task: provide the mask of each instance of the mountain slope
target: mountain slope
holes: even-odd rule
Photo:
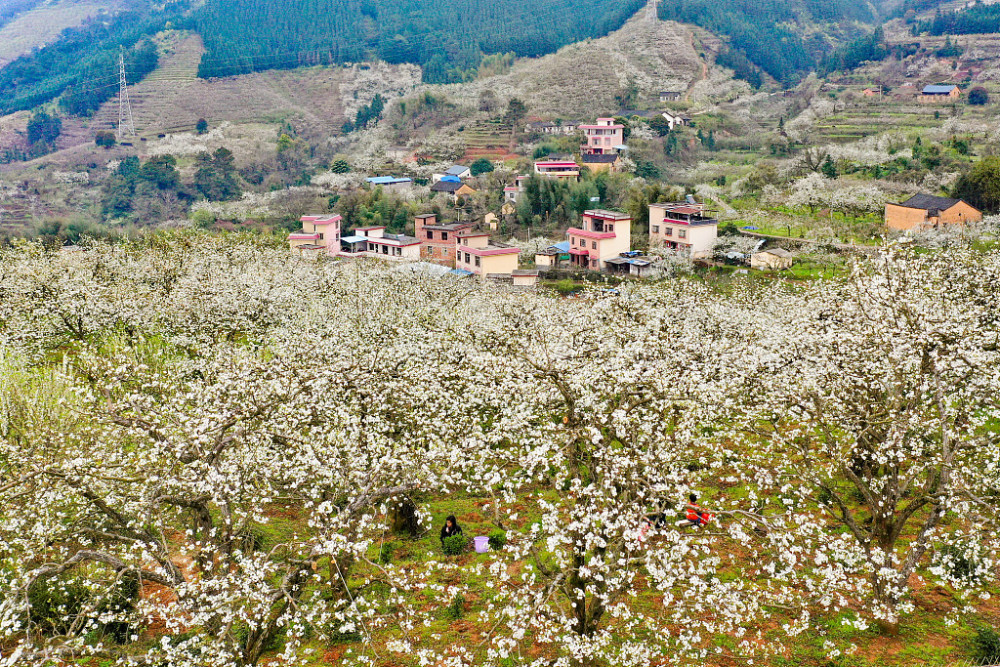
[[[130,87],[129,94],[136,127],[141,136],[148,138],[161,134],[193,130],[198,120],[204,117],[213,128],[222,123],[274,123],[280,121],[291,121],[300,132],[313,136],[336,135],[347,116],[355,111],[355,92],[359,100],[367,100],[377,92],[387,96],[410,90],[419,80],[419,73],[415,67],[381,65],[373,68],[308,68],[292,71],[277,71],[207,80],[197,78],[197,68],[205,49],[199,36],[188,32],[172,31],[156,36],[161,52],[159,67],[144,80]],[[118,119],[118,101],[116,97],[106,103],[90,118],[66,117],[59,144],[61,148],[92,144],[96,131],[114,129]]]
[[[28,9],[11,15],[8,21],[0,23],[0,68],[19,57],[58,38],[63,30],[79,26],[86,20],[104,11],[111,12],[117,9],[120,4],[120,0],[49,0],[44,2],[35,3]]]
[[[862,28],[872,29],[880,20],[873,6],[853,0],[726,0],[676,0],[659,4],[660,18],[698,25],[728,40],[729,48],[721,56],[722,63],[735,69],[745,78],[753,78],[757,68],[786,86],[793,85],[814,68],[822,57],[834,46],[847,38],[857,36]],[[759,85],[758,74],[754,84]]]

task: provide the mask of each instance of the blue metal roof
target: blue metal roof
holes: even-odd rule
[[[449,270],[449,274],[459,276],[465,277],[466,276],[471,276],[475,274],[470,271],[462,269],[454,269],[450,271]]]
[[[470,168],[459,165],[455,165],[446,170],[445,174],[457,176],[463,174],[467,171],[469,171]]]
[[[552,246],[551,247],[556,249],[561,252],[565,253],[569,252],[570,248],[570,241],[565,241],[563,242],[557,243]]]
[[[444,175],[439,181],[446,182],[461,183],[461,179],[457,176],[451,175]]]
[[[924,87],[923,92],[925,94],[947,94],[953,91],[957,86],[953,85],[928,85]]]
[[[378,185],[384,185],[411,182],[411,178],[398,177],[384,176],[382,177],[372,177],[365,179],[370,183]]]

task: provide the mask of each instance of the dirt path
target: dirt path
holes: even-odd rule
[[[684,96],[684,102],[690,101],[690,96],[693,89],[696,84],[707,79],[708,78],[709,68],[707,62],[704,57],[701,57],[701,74],[699,79],[690,84]],[[693,30],[689,30],[688,35],[690,45],[693,52],[698,53],[695,45],[694,34]]]

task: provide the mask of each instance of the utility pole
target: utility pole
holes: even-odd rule
[[[120,70],[119,122],[118,123],[118,137],[119,141],[124,137],[126,130],[132,138],[136,136],[136,132],[127,90],[127,85],[124,55],[124,47],[120,45],[120,56],[119,60]]]

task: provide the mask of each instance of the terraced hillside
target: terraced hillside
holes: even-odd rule
[[[128,89],[136,128],[141,137],[149,138],[162,134],[193,130],[200,117],[206,119],[210,124],[291,121],[302,131],[317,136],[338,134],[353,105],[364,103],[368,94],[396,95],[412,88],[420,76],[414,68],[382,66],[392,75],[382,76],[382,72],[357,68],[312,68],[289,71],[279,71],[213,79],[197,79],[197,67],[204,49],[200,38],[193,33],[170,32],[158,36],[161,52],[160,67],[144,80]],[[106,102],[92,118],[66,118],[59,146],[65,148],[91,143],[97,131],[116,128],[118,120],[118,97]]]
[[[510,157],[509,145],[512,129],[511,125],[498,120],[481,120],[467,126],[461,135],[465,142],[466,147],[465,160],[470,162],[480,158],[485,158],[493,160],[501,160]]]

